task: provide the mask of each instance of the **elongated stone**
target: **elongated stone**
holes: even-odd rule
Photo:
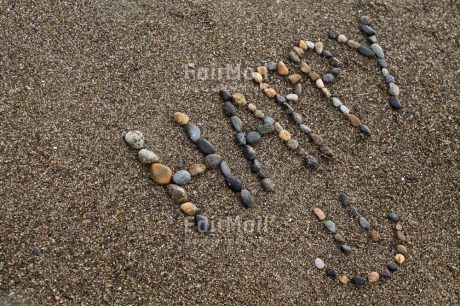
[[[369,222],[362,216],[359,218],[359,222],[361,226],[362,227],[366,229],[370,229],[370,227],[371,227]]]
[[[323,211],[319,208],[315,207],[313,210],[313,211],[317,218],[321,221],[325,219],[326,217]]]
[[[199,149],[201,153],[206,154],[206,155],[209,154],[215,153],[215,149],[214,148],[207,140],[200,138],[197,142],[198,149]]]
[[[240,181],[240,180],[233,176],[226,176],[225,179],[225,181],[227,185],[231,189],[236,192],[241,191],[242,185]]]
[[[240,197],[241,201],[244,205],[246,207],[251,207],[254,205],[254,201],[252,196],[249,190],[245,189],[242,189],[240,193]]]
[[[186,131],[190,140],[193,142],[197,142],[201,137],[201,132],[199,127],[193,124],[189,123],[188,122],[185,126]]]

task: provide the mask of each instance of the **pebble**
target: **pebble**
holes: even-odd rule
[[[324,88],[324,83],[321,78],[320,78],[316,80],[316,84],[317,88],[321,89]]]
[[[259,171],[258,173],[258,177],[261,179],[265,179],[266,177],[263,171]]]
[[[350,39],[350,40],[347,41],[348,46],[351,47],[355,49],[359,49],[361,46],[361,44],[355,41]]]
[[[330,30],[328,33],[328,37],[331,39],[337,39],[340,34],[338,31],[333,29],[334,30]]]
[[[305,73],[309,73],[311,71],[311,67],[307,64],[304,62],[303,61],[300,65],[300,70]]]
[[[329,90],[325,87],[321,89],[321,90],[323,94],[326,98],[331,98],[332,95]]]
[[[293,49],[296,54],[300,57],[304,55],[304,50],[302,48],[294,46]]]
[[[356,208],[352,206],[349,207],[349,212],[352,217],[356,217],[360,215],[359,214]]]
[[[366,125],[362,124],[360,126],[360,130],[365,134],[370,135],[372,134],[370,130]]]
[[[268,123],[262,124],[264,125],[259,125],[257,129],[260,134],[265,135],[273,132],[274,131],[274,127],[272,123],[266,122]],[[270,117],[266,117],[264,118],[268,118]]]
[[[308,155],[305,158],[305,162],[306,166],[315,169],[313,168],[317,168],[318,164],[318,161],[314,156]]]
[[[252,161],[251,170],[253,173],[257,173],[261,170],[261,166],[262,167],[260,162],[256,159],[255,159]]]
[[[388,69],[386,68],[382,68],[382,70],[381,71],[383,76],[386,77],[389,73]]]
[[[397,245],[396,248],[397,252],[403,254],[401,255],[407,256],[408,252],[406,247],[403,245]]]
[[[303,118],[302,115],[296,112],[293,112],[291,115],[293,119],[297,124],[301,124],[303,122]]]
[[[299,62],[300,64],[300,59],[298,55],[297,56],[296,52],[292,51],[289,53],[289,57],[291,61],[298,64]]]
[[[335,277],[337,276],[337,272],[333,269],[327,269],[326,274],[330,277]]]
[[[357,127],[359,127],[361,124],[360,119],[354,115],[353,114],[349,114],[348,113],[347,118],[350,122],[352,126]]]
[[[286,100],[294,102],[297,102],[299,99],[298,95],[294,94],[289,94],[286,96]]]
[[[358,276],[354,276],[352,279],[352,282],[356,284],[357,285],[364,285],[366,282],[367,281],[363,278]]]
[[[300,96],[302,93],[302,85],[300,84],[298,84],[296,85],[294,90],[296,95]]]
[[[258,132],[252,131],[246,135],[246,142],[249,144],[255,144],[260,141],[261,137],[261,136]]]
[[[229,117],[236,116],[237,114],[237,112],[234,106],[231,102],[225,102],[224,105],[224,114]]]
[[[339,281],[343,284],[347,284],[349,282],[349,278],[345,275],[342,275],[339,279]]]
[[[297,140],[295,139],[290,139],[287,143],[288,148],[292,150],[296,150],[298,148],[299,144]]]
[[[262,185],[263,190],[267,192],[270,192],[274,190],[274,184],[271,179],[267,178],[264,178],[261,183]]]
[[[281,75],[288,75],[289,73],[289,71],[285,64],[281,61],[279,62],[278,63],[277,68],[277,72]]]
[[[250,111],[254,112],[258,109],[257,108],[254,104],[250,103],[246,105],[248,106],[247,107]]]
[[[350,114],[349,113],[349,109],[344,105],[341,105],[339,108],[342,113],[346,115]]]
[[[276,121],[272,118],[267,116],[263,119],[264,124],[269,124],[273,125],[275,122]]]
[[[263,76],[258,72],[252,72],[252,77],[255,82],[258,83],[262,82],[263,78]]]
[[[320,77],[316,72],[312,71],[310,71],[309,74],[310,79],[315,82],[315,81],[319,79]]]
[[[175,121],[180,124],[183,125],[187,124],[189,121],[189,116],[184,113],[179,112],[175,112],[173,116]]]
[[[322,42],[317,42],[314,44],[314,48],[317,54],[321,54],[323,50],[323,46]]]
[[[388,84],[393,83],[395,83],[395,79],[392,75],[388,74],[385,78],[385,82]]]
[[[246,207],[251,207],[254,205],[254,201],[252,196],[248,189],[242,189],[240,193],[240,197],[241,201],[244,205]]]
[[[279,122],[277,122],[274,124],[274,128],[277,133],[279,133],[284,129]]]
[[[279,94],[277,94],[276,97],[276,101],[281,104],[285,103],[286,102],[286,98],[283,96]]]
[[[306,41],[300,40],[299,43],[299,47],[303,49],[304,51],[308,50],[308,45],[304,42]]]
[[[270,63],[269,61],[266,65],[266,66],[269,72],[270,71],[275,71],[277,68],[277,63],[272,61]]]
[[[342,65],[341,61],[334,57],[332,58],[331,58],[330,62],[332,66],[336,67],[340,67]]]
[[[181,210],[188,215],[192,216],[197,214],[199,210],[194,204],[190,202],[185,202],[187,203],[183,203],[180,207]]]
[[[289,76],[288,79],[291,83],[295,85],[295,84],[299,83],[302,78],[299,74],[293,74]]]
[[[204,158],[204,162],[208,168],[215,168],[220,165],[220,164],[222,161],[222,156],[221,156],[218,154],[209,154]]]
[[[383,277],[390,278],[391,276],[390,272],[386,269],[384,269],[384,270],[380,272],[380,275]]]
[[[232,125],[236,132],[238,132],[238,133],[242,131],[243,123],[240,118],[236,116],[232,116],[230,120]]]
[[[368,36],[372,36],[376,34],[376,32],[370,27],[368,25],[362,24],[360,27],[363,32]]]
[[[247,102],[244,96],[240,93],[236,93],[232,95],[233,100],[236,105],[240,106],[244,106],[248,103]]]
[[[304,124],[300,124],[300,129],[307,134],[310,134],[312,131],[310,127]]]
[[[226,176],[225,179],[226,184],[234,191],[237,192],[241,191],[242,185],[241,183],[236,177],[232,176]]]
[[[339,233],[336,233],[334,236],[334,238],[337,242],[342,243],[346,242],[345,241],[345,239],[343,235]]]
[[[342,193],[339,195],[339,199],[342,204],[342,205],[346,206],[349,206],[350,205],[350,201],[347,195],[343,193]]]
[[[383,50],[380,45],[376,44],[378,43],[373,43],[370,47],[371,49],[375,54],[378,58],[382,59],[384,58],[384,54]]]
[[[232,176],[232,174],[227,162],[226,161],[222,161],[220,164],[220,169],[222,173],[225,177],[228,176]]]
[[[334,222],[330,220],[329,220],[325,222],[325,226],[330,232],[334,234],[335,232],[336,234],[336,227]]]
[[[152,178],[154,182],[161,185],[165,185],[170,183],[172,176],[172,172],[170,168],[162,164],[158,163],[155,163],[151,165],[150,173]]]
[[[199,149],[201,153],[206,154],[206,155],[209,154],[215,153],[215,150],[213,146],[206,140],[202,138],[200,138],[197,142],[198,149]]]
[[[399,231],[402,231],[402,226],[399,222],[397,225],[396,223],[395,229]]]
[[[373,36],[368,36],[368,38],[367,38],[369,42],[369,43],[373,44],[377,42],[377,38],[374,34]]]
[[[365,25],[369,25],[370,24],[369,20],[367,16],[362,16],[360,19],[361,24]]]
[[[382,68],[387,68],[388,66],[385,59],[378,59],[378,65]]]
[[[286,103],[282,104],[286,107],[288,115],[289,114],[290,114],[294,113],[294,109],[290,104]]]
[[[279,136],[282,140],[287,141],[289,141],[291,138],[291,134],[286,130],[281,130],[283,131],[279,132]]]
[[[330,73],[334,76],[337,76],[341,74],[341,69],[339,68],[335,68],[331,69]]]
[[[303,148],[299,146],[296,151],[297,155],[298,155],[303,157],[306,153],[305,149],[303,149]]]
[[[141,149],[143,146],[144,142],[144,138],[143,134],[139,131],[135,130],[137,131],[131,131],[127,132],[124,138],[125,140],[132,148],[137,149]]]
[[[263,119],[265,117],[264,113],[259,110],[256,110],[254,113],[254,115],[256,118]]]
[[[236,140],[238,144],[243,145],[247,144],[246,143],[246,140],[245,133],[237,133],[235,136],[235,140]]]
[[[392,272],[394,272],[398,270],[398,266],[396,264],[392,263],[388,265],[387,268]]]
[[[321,54],[323,57],[327,59],[332,58],[332,55],[330,51],[324,50],[323,51]]]
[[[366,47],[362,46],[359,49],[360,54],[364,55],[362,56],[370,57],[374,57],[375,55],[374,51],[373,51],[370,49]]]
[[[378,231],[374,230],[371,230],[370,232],[370,236],[373,241],[376,242],[380,239],[380,235]]]
[[[180,170],[174,174],[172,178],[173,182],[179,185],[183,185],[188,184],[191,180],[191,174],[186,170]]]
[[[323,211],[319,208],[315,207],[313,210],[313,211],[317,218],[321,221],[325,219],[326,217]]]
[[[332,102],[333,106],[338,107],[339,107],[343,104],[342,103],[339,98],[335,97],[332,97]]]
[[[319,259],[321,258],[316,258],[315,261],[315,265],[318,269],[322,269],[325,268],[325,264],[324,264],[323,260]]]
[[[266,66],[260,66],[256,68],[257,72],[263,76],[265,76],[267,74],[267,70]]]
[[[314,133],[310,133],[309,135],[311,140],[313,143],[314,144],[319,146],[323,145],[324,141],[323,141],[322,137]]]
[[[396,84],[392,83],[390,83],[389,86],[389,94],[393,96],[398,96],[399,94],[399,88]]]
[[[406,238],[402,232],[403,231],[396,231],[396,236],[398,240],[405,242],[406,240]]]
[[[340,247],[342,251],[346,254],[349,254],[351,252],[351,248],[347,245],[341,245]]]
[[[232,99],[232,95],[230,91],[226,90],[221,90],[220,93],[221,96],[224,101],[231,101]]]
[[[314,49],[315,45],[314,43],[310,41],[306,41],[306,43],[309,49]]]
[[[361,226],[362,227],[365,229],[370,229],[370,227],[371,227],[369,222],[362,216],[360,216],[359,219],[359,223]]]
[[[206,168],[206,165],[204,164],[195,164],[190,167],[189,172],[190,173],[192,177],[196,176],[205,172]]]
[[[325,146],[320,149],[320,153],[326,156],[327,157],[332,158],[334,156],[334,152],[327,146]]]
[[[262,91],[267,88],[269,88],[269,85],[265,83],[261,82],[259,85],[260,90],[262,90]]]
[[[42,254],[41,253],[40,249],[37,247],[33,247],[32,250],[33,254],[38,255]]]
[[[398,264],[402,264],[405,260],[405,259],[404,255],[398,253],[397,255],[396,253],[394,260],[395,258],[395,260]]]
[[[249,145],[245,145],[244,149],[244,153],[245,157],[249,160],[253,160],[256,159],[256,153],[254,149],[250,146]]]
[[[181,187],[177,185],[173,184],[169,184],[167,187],[167,192],[170,197],[173,201],[174,203],[179,204],[183,203],[188,201],[188,196],[185,190]]]
[[[189,123],[188,122],[185,126],[186,131],[190,140],[193,142],[197,142],[201,137],[201,132],[199,127],[193,124]]]
[[[390,212],[388,216],[388,217],[391,221],[396,222],[400,219],[399,218],[394,212]]]
[[[197,226],[199,232],[208,232],[210,229],[210,225],[209,220],[205,216],[196,214],[198,215],[195,215],[195,223]]]
[[[369,282],[371,283],[376,282],[380,279],[380,276],[378,272],[370,272],[367,277]]]
[[[275,89],[271,88],[265,88],[264,91],[266,95],[270,98],[271,98],[275,97],[277,93]]]
[[[146,149],[141,149],[138,153],[138,158],[142,164],[148,164],[155,163],[159,162],[159,157],[153,152]]]
[[[334,77],[332,73],[328,73],[324,75],[322,79],[324,83],[332,83],[334,81]]]
[[[338,42],[342,43],[346,43],[348,40],[348,38],[344,35],[342,34],[338,36]]]

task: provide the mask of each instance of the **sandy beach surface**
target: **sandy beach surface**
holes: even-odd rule
[[[456,305],[460,304],[459,259],[460,147],[459,58],[460,8],[457,1],[376,1],[177,1],[129,0],[59,1],[24,1],[2,0],[0,4],[0,305],[193,305]],[[337,158],[325,159],[280,106],[258,91],[253,83],[240,77],[212,76],[213,69],[254,67],[281,60],[292,66],[287,55],[300,39],[320,42],[343,62],[342,73],[329,88],[374,132],[370,138],[351,126],[310,81],[304,81],[303,96],[294,105],[314,131],[322,136]],[[245,209],[235,193],[228,189],[218,168],[204,172],[185,187],[191,199],[214,225],[213,231],[203,235],[169,198],[164,187],[157,185],[149,178],[149,167],[138,162],[137,153],[122,140],[126,132],[139,129],[145,136],[145,147],[153,151],[175,172],[203,162],[203,156],[172,117],[175,111],[186,112],[255,198],[254,208]],[[265,193],[235,140],[232,127],[223,113],[219,90],[241,91],[247,99],[284,124],[321,165],[317,170],[307,169],[298,155],[288,149],[276,135],[265,136],[255,147],[265,173],[275,182],[275,192]],[[388,87],[375,61],[327,37],[331,28],[365,45],[369,45],[359,28],[361,15],[368,16],[400,90],[401,110],[393,110],[388,103]],[[393,277],[360,287],[350,283],[343,285],[314,266],[317,256],[341,275],[366,277],[369,272],[382,270],[395,259],[394,225],[386,216],[392,211],[399,214],[409,253]],[[375,244],[338,201],[339,193],[346,192],[353,204],[381,234],[381,240]],[[353,251],[346,256],[312,212],[312,207],[320,207],[344,235]],[[310,52],[306,58],[321,76],[331,68],[326,60]],[[238,111],[247,131],[255,129],[260,122],[241,106]],[[283,77],[271,75],[270,83],[286,92],[291,88]]]

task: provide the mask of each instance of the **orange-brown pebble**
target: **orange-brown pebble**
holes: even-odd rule
[[[264,66],[259,66],[261,67],[257,67],[257,72],[259,73],[263,76],[267,74],[267,68]]]
[[[191,175],[192,176],[196,176],[206,171],[206,165],[204,164],[195,164],[190,167],[189,172]]]
[[[324,81],[323,83],[322,78],[321,80],[320,78],[316,80],[316,86],[320,89],[324,88]]]
[[[288,79],[292,84],[296,84],[300,81],[302,77],[298,74],[292,74],[294,75],[290,75],[288,78]]]
[[[317,81],[320,77],[316,72],[312,71],[311,71],[308,73],[311,80],[315,82],[316,82],[316,79]]]
[[[378,272],[370,272],[368,275],[368,280],[370,283],[377,282],[379,280],[380,276]]]
[[[254,115],[256,118],[263,119],[265,117],[264,113],[259,110],[256,110],[254,113]]]
[[[304,50],[302,48],[298,47],[293,47],[295,53],[300,57],[304,55]]]
[[[172,176],[172,172],[170,168],[162,164],[158,163],[155,163],[151,165],[151,177],[155,183],[162,185],[165,185],[170,183]]]
[[[270,98],[272,98],[276,96],[276,90],[272,88],[265,88],[264,90],[266,95]]]
[[[357,127],[359,127],[361,124],[360,119],[354,115],[353,114],[349,114],[348,113],[347,118],[350,122],[352,126]]]
[[[174,120],[178,123],[182,125],[184,125],[188,123],[189,121],[189,116],[184,113],[179,112],[175,112],[173,116],[174,116]]]
[[[186,202],[186,203],[181,204],[180,209],[185,213],[188,215],[192,216],[196,214],[199,210],[194,204],[190,202]]]
[[[405,259],[404,255],[398,253],[397,255],[396,253],[394,260],[395,258],[395,260],[398,264],[402,264],[403,263]]]
[[[347,284],[349,282],[349,278],[345,275],[342,275],[339,279],[340,283],[345,284]]]
[[[398,240],[402,241],[406,241],[406,237],[404,235],[401,231],[396,231],[396,236]]]
[[[283,130],[279,132],[279,136],[282,140],[287,141],[289,141],[291,139],[291,135],[289,131],[285,130]]]
[[[306,51],[307,49],[308,51],[308,45],[304,42],[306,41],[300,40],[299,43],[299,47]]]
[[[305,73],[309,73],[311,71],[311,67],[306,63],[305,62],[301,62],[300,66],[300,70]]]
[[[408,253],[408,252],[407,248],[403,245],[397,245],[396,248],[397,252],[398,252],[404,255],[405,257]]]
[[[252,72],[252,77],[255,82],[258,83],[262,82],[263,78],[261,74],[258,72]]]
[[[240,93],[236,93],[232,95],[233,100],[236,105],[241,106],[245,106],[247,103],[245,97]]]
[[[317,208],[315,207],[313,211],[317,218],[321,221],[325,219],[326,217],[323,211],[319,208]]]
[[[402,231],[402,226],[399,222],[397,225],[396,223],[395,229],[399,231]]]
[[[288,75],[289,73],[289,71],[285,64],[281,61],[279,63],[278,61],[277,68],[277,72],[281,75]]]
[[[376,242],[380,239],[380,235],[378,231],[374,230],[371,230],[370,232],[370,236],[373,241]]]

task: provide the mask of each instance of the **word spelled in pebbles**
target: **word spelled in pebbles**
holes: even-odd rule
[[[136,149],[140,149],[143,147],[144,141],[144,136],[141,132],[136,130],[137,131],[131,131],[126,133],[124,138],[127,143],[133,148]]]
[[[319,269],[323,269],[325,268],[325,264],[324,264],[323,260],[319,259],[321,258],[316,258],[315,261],[315,266]]]
[[[210,223],[207,217],[200,215],[196,214],[198,215],[195,215],[195,219],[194,220],[199,232],[208,232],[210,229]]]
[[[214,148],[207,140],[201,138],[197,141],[197,145],[200,152],[206,155],[215,153],[215,149]]]
[[[146,149],[141,149],[138,153],[138,158],[141,163],[144,164],[158,163],[159,161],[159,157],[154,153],[153,152]]]
[[[188,196],[185,190],[181,187],[177,185],[171,184],[170,183],[167,187],[167,192],[168,194],[175,204],[180,204],[188,201]]]
[[[160,185],[166,185],[170,183],[172,176],[172,172],[170,168],[162,164],[158,163],[155,163],[151,165],[151,167],[150,172],[152,180],[156,183]]]
[[[173,175],[172,179],[175,184],[182,185],[188,184],[191,180],[191,174],[186,170],[180,170]]]
[[[254,205],[254,201],[252,196],[248,189],[242,189],[240,193],[240,199],[243,204],[247,207],[251,207]]]
[[[199,127],[193,124],[189,123],[188,122],[185,126],[186,131],[190,140],[193,142],[197,142],[201,137],[201,132]]]

